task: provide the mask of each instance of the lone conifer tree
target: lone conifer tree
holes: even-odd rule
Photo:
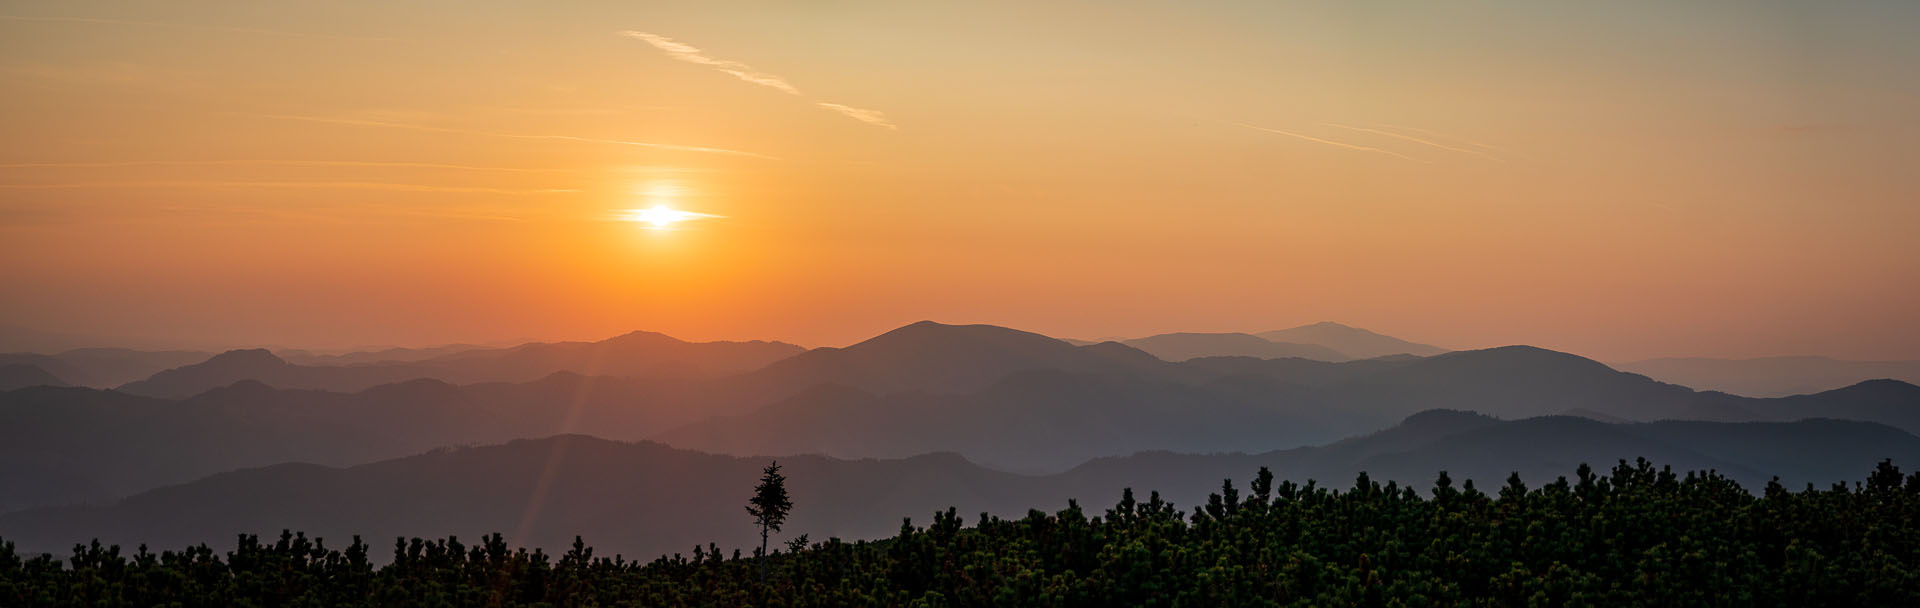
[[[746,510],[761,527],[762,543],[759,556],[760,566],[760,578],[764,582],[766,575],[767,542],[770,532],[778,532],[787,514],[792,506],[784,485],[785,477],[779,473],[780,468],[776,460],[763,470],[763,476]]]

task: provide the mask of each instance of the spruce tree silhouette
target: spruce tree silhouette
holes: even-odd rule
[[[763,476],[749,504],[746,508],[748,513],[753,516],[761,528],[762,542],[758,558],[760,563],[760,578],[763,583],[766,577],[767,540],[770,532],[778,532],[787,514],[792,506],[784,485],[785,477],[779,473],[780,467],[776,460],[763,470]]]

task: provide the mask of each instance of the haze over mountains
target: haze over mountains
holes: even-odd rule
[[[1871,382],[1816,395],[1759,400],[1656,382],[1581,357],[1527,346],[1330,362],[1298,358],[1202,357],[1173,363],[1115,342],[1077,346],[1045,336],[1002,327],[921,322],[842,348],[824,348],[776,358],[796,348],[771,342],[689,344],[656,334],[637,333],[597,343],[538,344],[508,349],[464,349],[412,363],[333,366],[297,366],[264,351],[237,351],[160,374],[120,391],[36,386],[0,395],[0,511],[80,502],[95,503],[232,469],[295,462],[348,466],[451,446],[578,432],[616,440],[654,439],[683,448],[738,455],[822,454],[845,458],[904,457],[946,450],[1005,472],[1056,473],[1092,459],[1155,450],[1196,453],[1255,452],[1324,443],[1386,427],[1431,407],[1465,410],[1511,419],[1571,413],[1608,422],[1657,420],[1784,421],[1823,416],[1876,422],[1920,432],[1920,387],[1896,381]],[[533,380],[460,383],[406,376],[413,373],[525,376],[567,366],[629,375],[589,375],[561,370]],[[289,388],[331,384],[366,387],[349,392]],[[776,359],[756,369],[721,375],[763,359]],[[181,397],[203,384],[217,387]]]
[[[1202,357],[1227,356],[1240,356],[1266,359],[1291,357],[1334,362],[1350,360],[1354,358],[1336,350],[1316,344],[1302,344],[1274,341],[1244,333],[1171,333],[1121,341],[1121,343],[1145,351],[1163,360],[1179,362]]]
[[[924,523],[934,511],[952,507],[969,520],[981,512],[1014,518],[1030,508],[1057,509],[1073,498],[1092,514],[1115,503],[1122,488],[1132,488],[1143,501],[1152,490],[1190,510],[1229,477],[1241,488],[1261,465],[1282,478],[1348,488],[1361,470],[1377,481],[1426,488],[1442,469],[1459,485],[1471,480],[1483,491],[1495,492],[1515,470],[1530,487],[1545,484],[1587,462],[1603,477],[1617,460],[1645,457],[1678,470],[1717,470],[1756,492],[1775,474],[1789,487],[1857,478],[1884,457],[1907,463],[1920,459],[1920,437],[1880,424],[1830,420],[1770,423],[1675,422],[1608,424],[1572,417],[1542,417],[1505,422],[1466,412],[1430,410],[1382,431],[1322,446],[1248,454],[1187,455],[1159,452],[1099,459],[1056,475],[1026,476],[986,469],[949,452],[874,461],[807,456],[782,459],[796,507],[783,532],[790,536],[872,538],[896,531],[903,516]],[[401,536],[473,538],[499,530],[514,543],[558,549],[579,535],[601,551],[645,559],[713,541],[728,549],[748,546],[758,540],[734,508],[766,460],[686,451],[655,443],[625,443],[573,435],[481,447],[443,450],[344,469],[293,463],[234,472],[136,495],[108,506],[33,509],[0,515],[0,535],[29,552],[59,552],[93,537],[127,546],[222,545],[241,532],[273,535],[294,528],[340,544],[356,533],[378,546]]]
[[[86,348],[60,352],[56,354],[18,353],[0,353],[0,365],[22,365],[35,367],[69,385],[109,388],[147,378],[162,371],[203,361],[215,354],[201,351],[149,351],[120,348]]]
[[[1849,361],[1810,356],[1794,356],[1745,359],[1665,358],[1615,364],[1616,368],[1703,390],[1717,390],[1746,396],[1769,397],[1816,393],[1875,379],[1891,379],[1920,384],[1920,361]]]
[[[1429,356],[1443,353],[1448,350],[1429,345],[1414,343],[1366,330],[1331,322],[1322,322],[1283,330],[1268,331],[1257,334],[1261,338],[1277,342],[1313,344],[1332,349],[1352,358],[1371,358],[1402,354]]]
[[[1138,338],[1112,340],[1147,352],[1165,360],[1175,362],[1204,357],[1239,356],[1271,359],[1292,357],[1333,362],[1401,355],[1428,356],[1443,353],[1448,350],[1429,345],[1414,343],[1362,329],[1331,322],[1323,322],[1293,328],[1259,333],[1205,333],[1177,332]],[[1075,345],[1090,345],[1098,341],[1067,340]]]
[[[178,399],[244,380],[254,380],[279,388],[352,392],[399,381],[424,378],[462,384],[481,382],[525,382],[559,372],[628,377],[710,377],[755,369],[802,352],[800,347],[774,341],[690,343],[652,332],[635,332],[598,342],[532,343],[508,349],[457,349],[415,360],[390,360],[349,365],[297,365],[260,348],[229,351],[197,364],[168,370],[120,387],[121,392]]]

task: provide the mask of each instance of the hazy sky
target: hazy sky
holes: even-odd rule
[[[1525,342],[1611,360],[1670,355],[1824,354],[1852,358],[1920,358],[1920,2],[847,2],[438,1],[328,2],[0,2],[0,314],[7,325],[210,344],[348,345],[602,337],[641,328],[693,339],[769,338],[836,346],[918,319],[994,323],[1070,337],[1265,330],[1329,319],[1453,348]],[[621,216],[655,204],[713,216],[654,231]]]

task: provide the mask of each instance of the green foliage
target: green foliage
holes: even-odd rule
[[[1758,497],[1713,472],[1678,474],[1642,461],[1599,472],[1583,466],[1574,475],[1528,490],[1516,476],[1492,496],[1441,475],[1429,496],[1361,476],[1350,489],[1336,490],[1275,480],[1263,469],[1243,497],[1229,482],[1205,504],[1186,512],[1154,495],[1140,502],[1129,489],[1114,507],[1091,517],[1077,505],[1009,520],[983,515],[970,528],[953,509],[935,514],[926,528],[904,522],[897,536],[877,542],[797,541],[764,559],[772,571],[763,581],[753,563],[712,545],[645,563],[598,556],[581,540],[559,558],[509,547],[497,533],[470,547],[456,539],[399,541],[387,566],[375,566],[360,538],[340,550],[289,532],[270,545],[243,535],[234,551],[221,555],[204,546],[152,554],[144,546],[128,556],[118,547],[76,546],[71,557],[22,556],[0,540],[0,606],[1498,606],[1737,606],[1764,605],[1920,606],[1920,480],[1884,463],[1862,483],[1794,492],[1772,483]]]

